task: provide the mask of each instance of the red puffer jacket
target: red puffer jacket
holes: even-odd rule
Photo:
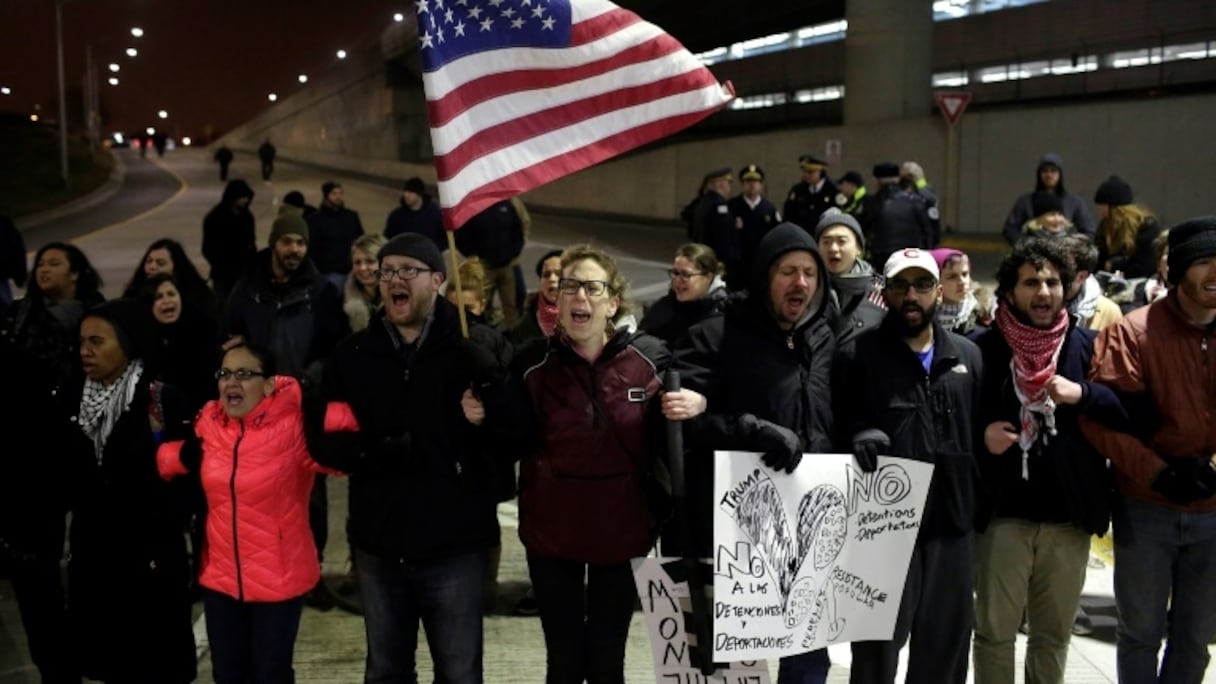
[[[195,422],[195,432],[202,449],[200,475],[208,506],[200,585],[243,601],[256,602],[282,601],[303,595],[317,583],[320,575],[318,556],[309,526],[308,503],[316,472],[328,472],[312,460],[306,448],[301,388],[295,378],[276,376],[275,389],[241,420],[228,417],[218,399],[206,403]],[[157,464],[165,478],[186,473],[181,458],[182,451],[198,445],[177,442],[161,445]]]

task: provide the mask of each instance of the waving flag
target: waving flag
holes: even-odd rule
[[[605,0],[417,0],[418,28],[425,91],[438,179],[439,199],[446,228],[453,230],[490,205],[688,127],[730,101],[734,95],[730,82],[722,85],[681,44],[655,26]]]

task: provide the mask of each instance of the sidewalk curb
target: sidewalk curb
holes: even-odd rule
[[[106,182],[97,189],[89,194],[48,210],[16,218],[14,221],[20,231],[24,231],[71,215],[77,214],[106,202],[120,190],[125,181],[126,167],[120,156],[110,153],[114,161],[114,165]]]

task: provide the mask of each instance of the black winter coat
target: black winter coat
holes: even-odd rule
[[[319,272],[323,274],[335,273],[348,274],[351,269],[351,248],[356,239],[365,233],[358,213],[345,208],[334,208],[323,204],[317,212],[310,215],[306,218],[309,230],[309,255]]]
[[[385,238],[390,239],[400,234],[407,233],[414,233],[422,235],[432,241],[440,252],[448,249],[447,239],[444,231],[441,212],[437,204],[428,197],[424,195],[423,204],[416,211],[403,203],[388,215],[383,232]]]
[[[238,335],[269,348],[275,353],[279,373],[299,377],[310,371],[309,367],[326,359],[339,340],[350,333],[349,322],[342,308],[341,293],[321,275],[309,259],[305,259],[285,284],[273,281],[271,248],[260,251],[252,269],[234,288],[229,300],[223,330],[229,335]]]
[[[1010,365],[1012,353],[1000,329],[996,325],[977,339],[986,370],[980,394],[978,420],[975,427],[977,440],[976,453],[990,498],[987,507],[993,517],[1013,517],[1035,522],[1070,523],[1091,534],[1104,534],[1109,522],[1113,480],[1105,459],[1081,435],[1079,419],[1083,414],[1119,430],[1127,424],[1127,416],[1118,398],[1110,388],[1087,380],[1092,360],[1095,331],[1077,327],[1073,324],[1065,340],[1057,364],[1057,374],[1080,384],[1084,393],[1078,405],[1058,405],[1055,412],[1057,435],[1049,436],[1040,421],[1040,439],[1031,451],[1027,465],[1028,480],[1022,478],[1023,459],[1020,447],[1016,444],[1000,456],[989,454],[983,442],[983,431],[992,422],[1007,421],[1016,426],[1020,425],[1020,404],[1015,393]],[[981,519],[981,529],[988,521]]]
[[[650,306],[639,325],[640,329],[662,340],[672,347],[686,334],[691,327],[712,315],[721,312],[726,305],[727,295],[724,285],[707,292],[706,297],[686,302],[679,302],[671,290]]]
[[[833,419],[831,400],[830,370],[836,344],[826,316],[826,272],[820,259],[820,308],[793,330],[782,330],[762,300],[768,294],[766,289],[731,300],[723,314],[716,315],[693,327],[676,349],[673,368],[681,374],[682,386],[703,393],[708,399],[707,412],[686,424],[686,447],[692,452],[686,459],[687,494],[694,551],[699,557],[710,557],[712,532],[714,450],[756,451],[753,433],[748,427],[752,416],[790,429],[800,437],[803,452],[832,453]],[[664,554],[682,553],[664,538]],[[771,255],[758,254],[757,263],[771,264]]]
[[[244,274],[252,262],[257,250],[256,241],[255,219],[248,207],[239,207],[234,203],[238,198],[247,197],[252,201],[255,193],[245,181],[238,179],[228,182],[221,201],[204,218],[203,229],[202,252],[210,267],[209,276],[217,293],[224,296]]]
[[[983,429],[975,424],[976,403],[980,395],[983,362],[976,344],[933,323],[935,348],[929,374],[888,318],[880,327],[863,334],[837,362],[833,380],[841,445],[851,445],[853,436],[863,430],[873,428],[883,431],[891,440],[890,455],[935,464],[920,531],[920,539],[964,534],[975,529],[978,501],[982,496],[979,468],[973,452],[975,431]]]
[[[504,385],[502,363],[478,343],[462,339],[456,309],[444,299],[438,297],[430,324],[408,367],[398,350],[399,337],[379,312],[366,328],[341,341],[326,367],[321,393],[326,402],[347,402],[359,422],[359,433],[328,433],[319,439],[312,458],[323,465],[350,473],[350,508],[349,531],[353,547],[392,561],[423,562],[488,548],[497,542],[495,460],[504,452],[504,442],[492,432]],[[462,392],[473,386],[486,404],[487,421],[479,428],[466,421],[460,404]],[[487,329],[475,336],[497,337],[497,333]]]
[[[156,452],[159,443],[185,438],[191,431],[192,414],[176,389],[162,384],[154,394],[149,372],[143,374],[130,404],[116,422],[99,460],[92,441],[77,423],[83,382],[62,394],[61,414],[68,417],[56,435],[62,455],[71,511],[68,614],[76,634],[90,635],[81,642],[80,662],[84,675],[96,680],[174,684],[194,681],[196,669],[185,533],[191,499],[187,477],[165,482],[157,471]],[[116,614],[125,617],[124,629],[113,628]]]

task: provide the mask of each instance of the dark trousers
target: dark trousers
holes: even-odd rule
[[[303,607],[302,597],[279,602],[260,603],[240,601],[225,594],[203,589],[203,599],[207,633],[210,646],[214,680],[217,684],[290,684],[294,683],[293,654]]]
[[[219,171],[221,181],[227,181],[229,173],[229,163],[220,163],[220,173]]]
[[[900,649],[911,639],[905,683],[946,684],[965,682],[968,668],[968,655],[974,619],[972,580],[972,534],[953,537],[939,537],[918,541],[913,551],[892,640],[853,642],[850,684],[892,684],[896,678]]]
[[[575,561],[547,558],[527,554],[529,570],[545,640],[547,667],[546,684],[623,684],[626,640],[637,596],[637,592],[630,564],[596,565]]]
[[[825,684],[831,663],[828,650],[823,648],[805,653],[780,659],[777,684]]]
[[[327,487],[327,476],[323,474],[316,474],[308,505],[309,523],[316,547],[319,561],[323,561],[324,551],[328,538],[328,510]]]
[[[356,565],[363,605],[368,652],[364,680],[365,684],[417,684],[416,655],[419,621],[425,630],[433,664],[435,684],[481,684],[483,651],[483,585],[487,553],[482,550],[420,564],[412,564],[384,558],[356,550]]]
[[[49,549],[42,553],[20,558],[13,563],[10,578],[32,659],[39,671],[43,684],[79,683],[82,679],[73,664],[70,630],[68,625],[60,563],[64,538],[60,530],[58,552]]]
[[[261,171],[263,180],[269,180],[273,172],[274,164],[273,160],[262,160],[261,165]]]

